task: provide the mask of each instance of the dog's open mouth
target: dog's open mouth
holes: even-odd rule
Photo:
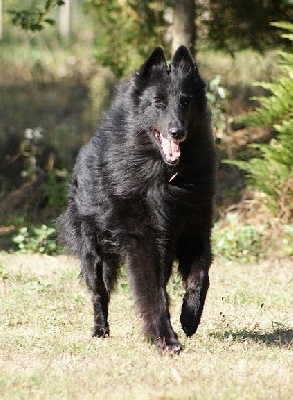
[[[161,152],[165,160],[168,164],[174,164],[178,162],[180,155],[180,151],[179,142],[169,139],[165,138],[159,131],[155,130],[154,135],[160,147]]]

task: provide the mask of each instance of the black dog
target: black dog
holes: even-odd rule
[[[199,324],[209,284],[208,272],[211,262],[210,233],[211,233],[215,175],[213,138],[210,123],[210,113],[206,102],[205,85],[188,50],[182,45],[175,53],[171,63],[167,65],[161,48],[156,48],[139,71],[118,87],[116,96],[101,128],[88,144],[83,147],[77,159],[69,192],[69,202],[67,210],[58,218],[57,223],[60,238],[81,260],[82,274],[92,295],[94,314],[93,336],[103,337],[109,335],[108,306],[111,291],[114,287],[121,258],[125,260],[137,302],[145,324],[145,331],[159,348],[165,351],[179,352],[182,348],[171,325],[166,287],[174,259],[178,260],[180,273],[186,288],[180,320],[185,333],[188,337],[195,333]]]

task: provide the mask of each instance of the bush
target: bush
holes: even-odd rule
[[[289,257],[293,256],[293,249],[292,245],[293,235],[293,225],[285,225],[281,226],[276,233],[280,239],[278,243],[278,249],[274,244],[275,235],[272,235],[272,230],[269,224],[261,224],[243,223],[243,217],[236,212],[231,212],[226,215],[226,218],[215,224],[212,235],[213,249],[214,256],[222,258],[231,261],[237,261],[244,263],[254,262],[262,259],[266,259],[272,257]]]
[[[265,229],[264,225],[255,226],[250,224],[241,224],[237,213],[229,213],[226,217],[226,223],[224,227],[220,227],[217,223],[213,230],[212,240],[213,242],[213,251],[215,256],[224,258],[232,261],[237,260],[241,262],[252,262],[261,258],[264,252],[264,245],[265,241],[264,237]]]
[[[30,253],[28,252],[42,253],[50,255],[56,254],[60,249],[58,249],[56,239],[56,232],[55,228],[42,225],[43,226],[32,228],[24,227],[20,228],[17,235],[13,237],[13,242],[17,244],[18,248],[21,253]]]
[[[248,182],[251,187],[259,192],[263,203],[273,212],[273,216],[284,223],[288,223],[292,215],[292,209],[291,205],[293,193],[293,169],[292,171],[293,160],[293,53],[279,52],[280,58],[279,66],[282,72],[282,76],[271,83],[263,82],[257,84],[272,93],[269,97],[256,97],[261,105],[254,113],[245,117],[244,120],[247,124],[254,126],[273,126],[275,131],[275,138],[268,144],[255,144],[251,146],[260,150],[260,158],[253,158],[247,161],[227,161],[227,163],[232,163],[247,172]],[[293,41],[293,23],[274,23],[275,26],[288,30],[289,34],[282,34],[283,37]]]
[[[67,204],[67,192],[68,174],[66,170],[58,170],[54,169],[48,173],[47,177],[46,182],[42,184],[42,188],[44,192],[45,197],[47,198],[47,202],[46,207],[52,210],[54,216],[59,214],[63,211]]]

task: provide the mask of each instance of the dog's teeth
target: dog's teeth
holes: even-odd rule
[[[156,139],[159,140],[160,140],[160,136],[161,136],[159,132],[157,131],[155,131],[154,134]]]
[[[164,138],[161,134],[161,143],[163,151],[167,160],[168,161],[172,163],[178,160],[180,156],[180,150],[179,145],[175,142],[171,140]]]

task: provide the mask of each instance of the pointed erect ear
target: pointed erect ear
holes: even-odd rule
[[[164,55],[164,53],[161,47],[156,47],[153,51],[149,57],[136,74],[137,78],[138,77],[144,78],[148,76],[154,67],[159,67],[157,68],[165,69],[167,68],[166,61]]]
[[[176,68],[182,68],[185,72],[192,73],[197,73],[197,68],[195,63],[190,53],[186,47],[182,45],[178,48],[173,57],[171,65],[172,66]]]

